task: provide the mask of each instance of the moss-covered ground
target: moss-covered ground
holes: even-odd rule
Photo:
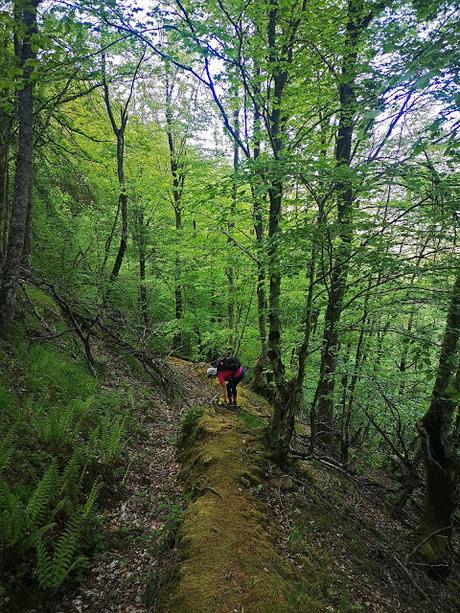
[[[252,405],[237,415],[223,409],[208,409],[198,418],[185,443],[182,454],[183,475],[188,485],[190,501],[179,532],[176,572],[163,594],[159,611],[204,613],[230,611],[261,612],[265,613],[297,610],[289,601],[288,587],[291,570],[276,547],[276,529],[263,505],[255,494],[266,477],[267,461],[264,448],[257,434],[258,426],[264,422]],[[241,400],[248,407],[247,397]]]

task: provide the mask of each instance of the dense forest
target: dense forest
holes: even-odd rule
[[[0,1],[0,610],[11,611],[433,611],[458,611],[460,571],[457,531],[460,470],[460,178],[458,129],[460,125],[460,4],[451,0],[4,0]],[[245,569],[231,598],[210,606],[204,587],[184,578],[201,549],[213,556],[228,536],[216,517],[209,529],[220,539],[199,541],[193,521],[225,503],[229,518],[269,516],[272,528],[260,532],[262,576],[278,573],[271,584],[250,580],[250,547]],[[217,400],[218,387],[204,376],[207,366],[226,352],[237,356],[246,369],[240,410],[231,412]],[[363,571],[339,569],[338,543],[347,529],[353,532],[343,550],[349,552],[358,537],[375,540],[354,558],[368,561]],[[113,570],[122,549],[131,578],[130,590]],[[249,475],[236,473],[237,488],[229,480],[243,446]],[[81,596],[97,569],[108,574]],[[249,519],[241,524],[240,540],[251,542]],[[209,468],[210,458],[222,463],[223,481]],[[347,588],[330,588],[341,572],[348,577]],[[314,546],[313,524],[322,526],[322,540]],[[196,581],[214,573],[204,564]],[[356,496],[366,496],[362,508],[354,507]],[[333,563],[324,560],[328,542]],[[239,454],[224,456],[233,444]],[[182,479],[176,466],[182,452]]]

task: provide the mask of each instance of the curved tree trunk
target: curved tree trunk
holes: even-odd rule
[[[145,51],[144,49],[137,64],[132,77],[128,96],[120,111],[120,124],[118,127],[114,114],[110,97],[109,85],[107,80],[106,67],[106,57],[104,52],[101,56],[102,83],[104,91],[104,101],[111,126],[117,141],[117,172],[119,187],[119,196],[116,221],[120,211],[122,221],[120,241],[118,250],[114,265],[111,272],[110,279],[113,282],[118,276],[123,262],[127,247],[128,241],[128,197],[126,189],[124,170],[124,160],[125,138],[126,128],[128,120],[128,111],[130,102],[134,92],[134,87],[138,73],[145,56]],[[106,250],[106,256],[104,260],[104,268],[113,236],[113,231],[107,241]]]

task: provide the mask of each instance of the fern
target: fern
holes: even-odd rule
[[[67,446],[72,446],[78,433],[76,428],[72,427],[76,417],[79,412],[79,405],[74,404],[64,408],[58,405],[51,406],[46,412],[42,410],[35,410],[31,415],[31,423],[37,434],[39,440],[53,449],[60,449]]]
[[[27,518],[24,506],[17,496],[11,491],[6,483],[0,480],[0,551],[13,547],[24,539],[27,529]]]
[[[78,546],[83,518],[79,509],[69,520],[65,529],[59,538],[51,555],[50,555],[44,542],[44,531],[42,531],[36,536],[35,544],[37,559],[37,576],[39,583],[42,588],[57,588],[64,582],[72,568],[75,561],[75,554]]]
[[[76,500],[82,484],[81,480],[82,470],[82,449],[77,448],[65,466],[61,479],[60,496],[68,496]]]
[[[0,443],[0,476],[8,466],[12,457],[14,449],[13,438],[10,432]]]
[[[103,463],[113,463],[121,453],[124,446],[123,438],[125,433],[126,416],[117,416],[112,420],[101,416],[99,430],[94,433],[93,438],[93,443]]]
[[[99,482],[95,482],[92,487],[92,488],[84,505],[82,511],[82,515],[84,519],[88,519],[93,509],[98,496],[100,491],[101,485]]]
[[[82,529],[92,512],[100,490],[100,483],[94,483],[84,505],[76,510],[69,519],[64,530],[55,544],[53,553],[49,553],[44,540],[45,529],[36,532],[34,541],[37,560],[37,577],[41,588],[58,588],[66,579],[81,557],[77,555]]]
[[[26,507],[26,513],[29,524],[32,527],[36,526],[44,517],[46,509],[58,487],[59,477],[55,464],[52,464],[45,472],[42,478],[38,484]]]

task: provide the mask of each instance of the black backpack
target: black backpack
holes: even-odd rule
[[[220,371],[226,370],[230,370],[235,373],[241,366],[241,362],[237,358],[233,356],[228,356],[217,361],[217,370]]]

